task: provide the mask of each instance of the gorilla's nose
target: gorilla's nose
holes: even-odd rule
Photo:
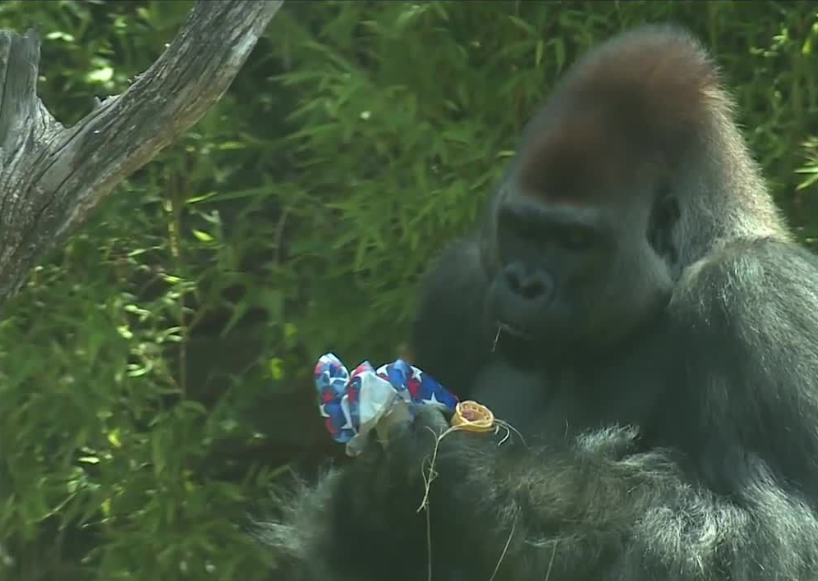
[[[543,269],[535,268],[530,268],[518,261],[505,266],[503,273],[503,280],[508,291],[518,299],[521,299],[533,306],[545,305],[550,301],[554,288],[554,281],[552,276]]]

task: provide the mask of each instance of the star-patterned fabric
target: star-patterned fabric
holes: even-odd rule
[[[347,449],[351,454],[355,447],[349,444],[361,439],[377,424],[378,420],[397,406],[406,405],[411,418],[418,405],[436,405],[454,409],[459,400],[429,375],[400,359],[375,369],[368,361],[363,362],[350,373],[340,360],[333,354],[329,353],[322,356],[317,363],[314,372],[319,401],[318,406],[331,437],[337,442],[347,444]]]

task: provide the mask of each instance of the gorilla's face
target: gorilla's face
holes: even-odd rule
[[[518,155],[492,204],[484,239],[483,258],[491,283],[486,312],[492,324],[509,334],[528,339],[544,357],[608,349],[641,324],[660,313],[671,297],[677,257],[673,233],[680,216],[672,185],[681,170],[680,153],[689,147],[683,139],[667,144],[649,137],[640,107],[618,94],[609,99],[583,98],[558,91],[547,106],[528,124]]]
[[[612,196],[621,203],[574,204],[569,200],[550,201],[542,196],[527,194],[524,188],[514,187],[514,179],[500,196],[493,212],[489,247],[485,257],[491,284],[486,306],[486,314],[496,329],[535,345],[544,357],[603,349],[620,340],[636,327],[661,312],[670,298],[673,284],[671,275],[672,241],[670,230],[678,217],[663,208],[674,207],[669,198],[652,195],[653,183],[642,186],[645,195]],[[633,202],[621,204],[626,198]]]

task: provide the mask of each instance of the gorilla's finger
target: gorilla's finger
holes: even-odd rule
[[[450,427],[450,423],[443,410],[439,407],[430,405],[422,407],[417,412],[413,423],[416,434],[421,434],[425,431],[434,433],[435,437],[439,437]]]

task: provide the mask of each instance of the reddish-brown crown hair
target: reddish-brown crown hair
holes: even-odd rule
[[[518,175],[528,191],[553,198],[581,198],[597,195],[606,183],[630,183],[634,173],[647,163],[669,168],[694,145],[715,99],[720,98],[718,71],[700,43],[685,30],[671,26],[650,25],[612,38],[581,58],[558,84],[544,108],[532,121],[526,131]]]

